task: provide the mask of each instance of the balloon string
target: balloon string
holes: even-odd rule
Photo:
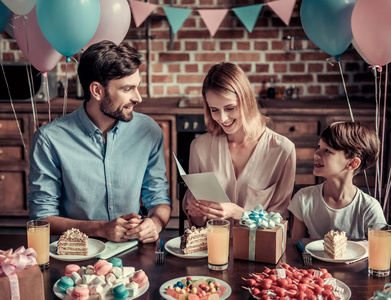
[[[21,139],[25,151],[27,154],[27,149],[24,141],[23,134],[21,130],[19,122],[17,116],[14,106],[8,82],[6,76],[3,64],[2,59],[0,59],[0,63],[6,86],[10,101],[11,108],[12,108],[15,119],[18,129]],[[2,57],[1,48],[0,46],[0,57]],[[0,35],[0,42],[2,38]]]
[[[49,124],[51,121],[51,104],[50,100],[49,85],[47,76],[47,72],[43,72],[42,75],[44,78],[44,83],[46,86],[46,90],[48,106],[48,118]]]
[[[380,175],[381,173],[381,178],[380,183],[382,183],[383,177],[383,162],[384,158],[385,130],[386,110],[386,105],[387,91],[388,71],[388,65],[386,65],[385,80],[385,85],[384,98],[383,107],[382,132],[382,138],[381,157],[381,170]],[[384,195],[384,199],[383,212],[384,212],[386,207],[388,196],[387,194]],[[381,194],[379,195],[379,199],[381,199]],[[380,193],[381,193],[381,189],[380,188]]]
[[[67,56],[66,59],[66,79],[64,89],[64,96],[63,111],[63,115],[65,115],[67,111],[67,103],[68,85],[68,64],[70,61],[71,60],[69,56]]]
[[[379,120],[378,113],[379,109],[378,90],[377,71],[377,66],[370,66],[372,69],[374,76],[375,96],[375,126],[376,134],[379,135]],[[379,183],[380,173],[379,175],[380,169],[380,162],[378,159],[376,165],[375,177],[374,196],[372,197],[376,198],[377,194],[378,186],[381,186],[380,181]],[[380,67],[378,70],[381,72],[382,70]]]
[[[354,119],[352,109],[350,104],[350,100],[349,99],[345,82],[343,74],[342,69],[341,63],[338,55],[337,60],[341,76],[344,89],[347,101],[347,102],[349,109],[350,115],[353,122],[354,122]]]

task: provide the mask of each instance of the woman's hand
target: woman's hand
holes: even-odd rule
[[[202,200],[198,200],[200,201],[195,200],[194,205],[196,210],[198,214],[200,214],[208,219],[225,219],[232,218],[235,220],[240,220],[243,212],[245,212],[243,208],[234,203],[218,203]]]

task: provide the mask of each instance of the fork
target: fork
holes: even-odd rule
[[[159,242],[159,244],[158,251],[155,252],[155,262],[158,264],[163,264],[164,262],[164,253],[162,249],[163,247],[163,241],[160,237]]]
[[[306,252],[304,247],[300,241],[298,241],[298,247],[300,248],[303,260],[305,266],[312,266],[312,257],[310,253]]]

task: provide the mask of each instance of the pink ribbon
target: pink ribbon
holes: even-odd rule
[[[11,300],[20,300],[19,287],[18,280],[16,272],[32,266],[37,265],[36,259],[37,255],[34,249],[30,248],[26,249],[22,246],[13,252],[12,248],[6,251],[0,249],[0,275],[3,273],[9,278],[11,294]]]

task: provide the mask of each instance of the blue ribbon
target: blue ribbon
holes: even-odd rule
[[[390,286],[391,288],[391,283],[386,283],[382,292],[380,291],[375,291],[374,296],[369,299],[378,300],[390,300],[391,298],[391,291]],[[387,290],[388,288],[388,292]]]
[[[244,226],[249,227],[250,230],[249,235],[249,261],[255,261],[255,248],[256,232],[258,228],[265,229],[273,229],[276,225],[281,226],[283,232],[282,251],[283,253],[284,237],[284,227],[281,221],[283,220],[282,216],[278,213],[271,212],[269,213],[263,210],[263,206],[260,204],[254,208],[254,210],[243,212],[242,217],[239,223]]]

